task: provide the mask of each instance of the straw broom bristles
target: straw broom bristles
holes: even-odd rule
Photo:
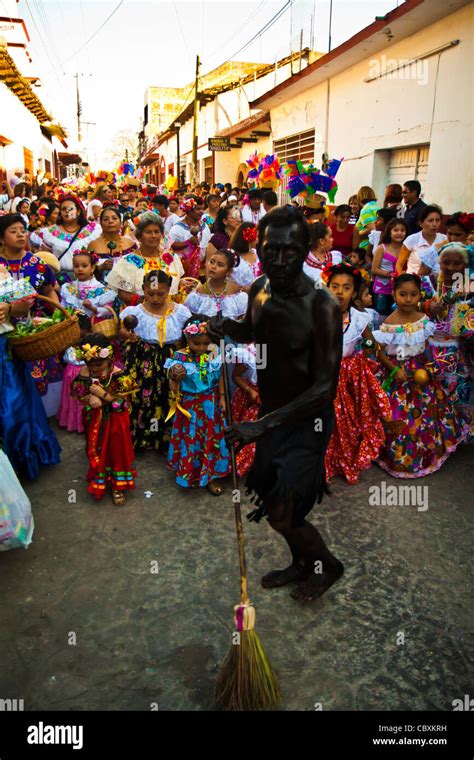
[[[249,600],[247,592],[247,576],[243,529],[240,502],[240,493],[237,487],[237,473],[235,459],[235,453],[233,445],[230,450],[234,493],[239,496],[234,500],[235,518],[239,555],[241,586],[240,604],[234,607],[234,620],[237,630],[234,634],[230,650],[218,676],[215,688],[215,699],[225,710],[270,710],[278,707],[282,699],[277,677],[268,659],[255,628],[255,610]],[[230,397],[225,359],[221,350],[223,362],[223,377],[228,423],[232,424],[231,416]]]

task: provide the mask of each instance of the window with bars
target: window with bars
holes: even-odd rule
[[[274,141],[273,146],[273,151],[277,155],[281,166],[290,160],[301,160],[304,164],[314,163],[315,139],[315,129],[311,129],[303,132],[285,137]],[[285,193],[288,181],[285,175],[281,186],[277,192],[280,204],[289,203],[289,196]]]

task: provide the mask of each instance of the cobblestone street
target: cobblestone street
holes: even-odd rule
[[[0,637],[1,656],[0,697],[24,699],[25,710],[148,710],[153,702],[162,710],[213,710],[212,686],[231,641],[233,605],[238,601],[238,566],[230,482],[223,497],[213,498],[205,490],[186,493],[177,489],[162,460],[150,453],[138,459],[137,489],[124,507],[113,507],[109,497],[101,504],[94,503],[85,490],[86,461],[81,435],[61,433],[62,463],[25,487],[32,501],[36,526],[31,548],[1,553],[3,616]],[[434,475],[414,483],[429,487],[429,507],[423,512],[412,506],[370,506],[369,486],[396,482],[374,466],[355,487],[335,482],[331,496],[311,513],[332,551],[345,563],[346,575],[320,601],[304,606],[290,599],[287,588],[264,592],[258,580],[265,571],[287,565],[286,548],[266,523],[246,526],[250,595],[257,608],[257,630],[280,677],[285,710],[314,710],[317,702],[325,710],[452,710],[452,701],[474,692],[474,599],[472,577],[472,447],[463,447]],[[77,489],[77,503],[69,503],[70,489]],[[157,560],[159,573],[150,571]]]

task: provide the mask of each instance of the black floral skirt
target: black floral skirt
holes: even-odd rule
[[[169,411],[169,382],[166,376],[167,372],[164,368],[165,360],[173,355],[175,348],[174,344],[168,344],[163,346],[139,340],[127,345],[125,353],[125,361],[126,369],[138,385],[138,391],[131,403],[131,410],[130,414],[132,439],[135,450],[153,449],[162,453],[167,454],[172,420],[165,424],[165,420]]]

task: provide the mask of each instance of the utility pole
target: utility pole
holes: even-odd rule
[[[201,61],[198,54],[196,57],[196,71],[195,84],[194,107],[193,132],[192,159],[194,178],[194,185],[199,180],[197,155],[198,143],[198,116],[199,112],[198,89],[198,84]],[[180,182],[180,170],[178,165],[178,187]]]
[[[79,92],[79,83],[78,85],[79,77],[79,73],[75,73],[76,83],[76,90],[77,112],[77,133],[78,143],[82,142],[81,125],[80,117],[82,112]]]

